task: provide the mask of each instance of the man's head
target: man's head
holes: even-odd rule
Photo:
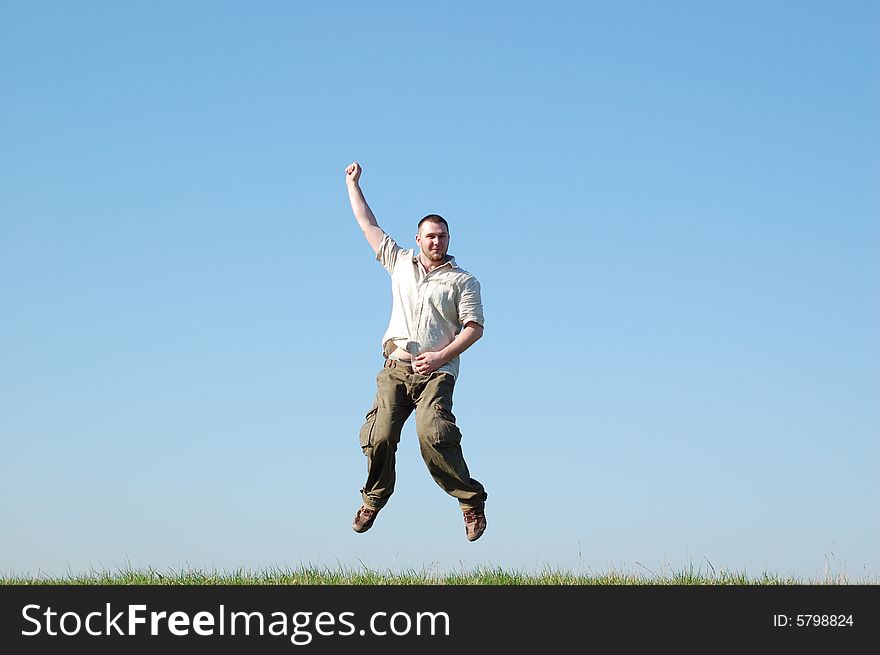
[[[425,258],[436,263],[445,261],[449,243],[449,237],[448,224],[444,218],[436,214],[430,214],[421,219],[418,225],[418,233],[416,237],[416,242]]]

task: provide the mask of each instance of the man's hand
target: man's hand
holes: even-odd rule
[[[346,184],[357,184],[361,175],[362,171],[361,167],[358,162],[354,162],[346,168]]]
[[[437,352],[423,352],[413,359],[413,372],[423,374],[428,374],[436,370],[466,350],[483,336],[483,326],[473,321],[468,321],[449,345]]]
[[[413,371],[417,373],[425,375],[437,370],[447,362],[439,352],[423,352],[416,357],[413,361]]]

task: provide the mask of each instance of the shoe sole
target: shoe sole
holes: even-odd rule
[[[485,532],[487,528],[487,524],[484,524],[484,525],[481,531],[474,536],[472,536],[466,532],[466,537],[469,542],[472,542],[478,540]]]
[[[377,514],[375,514],[372,519],[372,520],[365,524],[364,528],[357,525],[356,519],[352,526],[353,530],[358,533],[363,533],[369,530],[373,525],[375,521]],[[357,519],[357,513],[356,516]]]

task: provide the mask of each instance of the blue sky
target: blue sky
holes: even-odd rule
[[[0,542],[0,572],[17,574],[131,567],[229,569],[310,565],[447,570],[487,566],[523,569],[670,571],[688,566],[818,578],[828,570],[854,578],[879,576],[880,335],[880,176],[880,6],[870,2],[676,3],[297,3],[293,2],[5,3],[0,8],[0,431],[4,537]],[[451,222],[451,254],[483,284],[486,336],[463,356],[455,401],[467,463],[489,492],[487,535],[468,544],[457,504],[436,487],[421,462],[412,421],[399,449],[397,491],[370,533],[358,536],[350,528],[366,469],[356,435],[372,400],[390,306],[389,281],[358,231],[344,191],[344,167],[355,159],[363,165],[362,188],[383,229],[412,247],[417,219],[435,211]]]

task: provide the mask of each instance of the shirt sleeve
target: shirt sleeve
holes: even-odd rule
[[[393,274],[394,269],[400,253],[402,249],[389,235],[385,234],[382,239],[376,255],[376,260],[379,261],[389,274]]]
[[[484,316],[481,298],[481,288],[479,282],[471,276],[463,286],[459,303],[458,309],[460,324],[463,326],[472,321],[477,323],[484,328]]]

